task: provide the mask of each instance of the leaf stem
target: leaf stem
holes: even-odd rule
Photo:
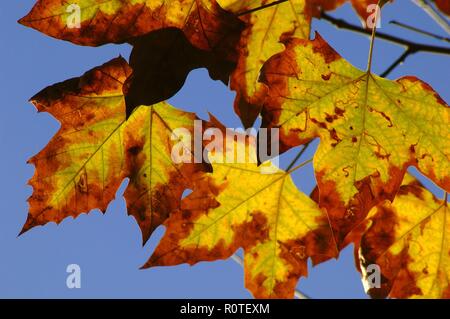
[[[296,289],[294,294],[295,298],[300,299],[310,299],[310,297],[300,291]],[[233,254],[231,257],[234,261],[243,267],[244,267],[244,262],[242,258],[236,254]]]
[[[313,161],[312,157],[311,159],[307,160],[292,168],[290,170],[286,171],[286,174],[290,174],[295,171],[303,167],[312,162],[313,162]]]
[[[311,140],[310,142],[306,143],[293,160],[288,166],[286,170],[287,171],[289,171],[297,162],[302,156],[310,145],[311,144]]]
[[[444,204],[447,208],[448,204],[448,192],[445,192],[444,197]]]
[[[374,24],[372,28],[370,46],[368,59],[367,68],[367,73],[371,73],[371,72],[373,57],[374,46],[375,42],[376,34],[378,19],[380,16],[379,10],[380,10],[379,6],[377,6]]]

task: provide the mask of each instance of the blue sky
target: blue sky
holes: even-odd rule
[[[25,222],[28,206],[26,199],[32,194],[27,182],[35,169],[26,163],[27,159],[41,150],[56,132],[60,124],[48,114],[38,114],[32,105],[27,102],[30,97],[48,85],[76,76],[121,54],[127,58],[131,48],[126,45],[109,45],[98,48],[81,47],[51,38],[15,23],[33,6],[34,0],[0,1],[0,60],[2,66],[0,70],[0,141],[1,145],[0,172],[0,297],[59,297],[64,298],[87,297],[158,298],[251,298],[243,283],[243,270],[232,260],[198,264],[192,267],[184,265],[173,267],[138,270],[151,253],[164,231],[160,227],[146,246],[142,247],[140,231],[132,216],[128,218],[122,196],[124,185],[119,189],[117,199],[109,207],[105,216],[96,210],[75,220],[67,219],[57,226],[53,223],[33,229],[20,237],[16,237]],[[205,119],[209,110],[229,127],[239,127],[239,121],[232,111],[233,93],[221,83],[210,80],[206,71],[201,69],[191,72],[184,87],[170,102],[181,109],[198,112]],[[365,298],[359,275],[355,270],[350,246],[341,255],[338,261],[333,260],[311,270],[309,278],[300,280],[299,289],[314,298]],[[416,75],[433,86],[448,103],[450,99],[448,76],[450,69],[450,61],[448,57],[419,52],[391,74],[390,79],[406,75]],[[409,1],[399,0],[384,9],[382,31],[395,34],[418,42],[442,45],[444,44],[388,24],[393,19],[412,24],[439,34],[444,33],[427,15]],[[366,37],[346,31],[339,31],[325,21],[314,22],[314,28],[342,55],[359,68],[366,68],[369,41]],[[381,73],[402,53],[402,48],[380,40],[376,42],[374,57],[374,72]],[[74,263],[79,264],[82,271],[82,289],[67,289],[66,284],[66,266]],[[315,184],[311,166],[294,173],[294,180],[302,191],[309,193]],[[346,5],[332,14],[359,24],[358,19],[350,6]],[[282,158],[281,166],[285,167],[297,150],[292,150]],[[442,198],[442,192],[426,180],[425,181],[435,194]],[[309,158],[314,153],[312,148],[304,158]]]

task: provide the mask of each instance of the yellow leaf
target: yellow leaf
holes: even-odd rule
[[[368,286],[373,281],[365,274],[364,280],[369,293],[374,297],[382,298],[386,297],[395,298],[450,298],[450,211],[446,202],[437,199],[414,178],[406,174],[403,184],[393,202],[387,201],[372,209],[368,217],[370,225],[363,235],[359,252],[362,270],[371,264],[377,264],[381,270],[381,284],[379,288]]]
[[[182,139],[189,137],[194,138],[194,122],[197,118],[194,114],[181,111],[163,102],[150,106],[141,106],[134,112],[128,120],[124,132],[124,141],[126,149],[126,175],[131,179],[124,195],[127,202],[128,213],[135,217],[142,231],[144,243],[146,242],[152,233],[169,215],[174,209],[178,209],[184,189],[191,187],[191,180],[207,168],[202,164],[195,164],[193,160],[191,141]],[[191,161],[187,163],[175,163],[172,157],[172,151],[177,143],[181,143],[180,147],[192,157]],[[185,130],[186,136],[176,135],[176,130],[181,128]]]
[[[282,151],[301,144],[319,136],[321,141],[314,158],[314,166],[320,193],[319,204],[328,211],[338,242],[342,244],[347,233],[364,218],[369,210],[380,201],[393,198],[400,185],[406,170],[410,165],[414,166],[444,189],[450,192],[450,135],[449,131],[450,111],[448,106],[429,85],[414,77],[404,77],[394,81],[381,78],[369,72],[362,71],[354,67],[331,48],[318,34],[314,41],[292,39],[286,42],[286,50],[270,59],[264,67],[262,73],[262,80],[270,89],[263,110],[263,126],[280,128]]]
[[[194,264],[200,261],[209,261],[229,258],[239,247],[245,250],[245,280],[247,288],[258,298],[292,298],[299,277],[307,275],[307,261],[310,257],[315,265],[336,255],[336,248],[326,214],[309,197],[298,191],[290,176],[290,172],[284,172],[274,167],[270,162],[257,166],[255,149],[247,144],[246,150],[249,158],[243,163],[234,163],[216,160],[232,155],[240,141],[226,145],[226,151],[218,150],[214,153],[213,172],[203,176],[194,182],[193,193],[183,199],[180,210],[173,213],[166,223],[166,233],[145,267],[185,263]],[[261,170],[270,168],[274,174],[262,174]]]
[[[259,113],[266,93],[266,88],[264,84],[258,82],[259,73],[262,66],[271,56],[282,51],[284,47],[281,41],[283,37],[292,36],[308,39],[310,34],[311,18],[305,0],[291,0],[240,16],[247,26],[242,33],[238,47],[239,56],[237,66],[231,76],[231,88],[237,92],[235,103],[235,111],[240,117],[245,127],[251,127]],[[270,0],[239,1],[233,0],[218,0],[219,4],[225,9],[237,14],[275,2]]]

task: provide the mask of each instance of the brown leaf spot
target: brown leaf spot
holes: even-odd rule
[[[315,38],[312,43],[314,52],[322,55],[325,61],[325,63],[329,64],[337,60],[341,59],[341,56],[324,40],[318,32],[316,32],[315,37]]]
[[[330,74],[323,74],[321,75],[322,79],[326,81],[330,80],[332,73],[328,73]]]

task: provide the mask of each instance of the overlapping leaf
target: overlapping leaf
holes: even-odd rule
[[[173,130],[181,127],[193,136],[195,115],[178,110],[164,102],[149,106],[138,107],[129,120],[125,120],[125,99],[122,91],[124,83],[131,71],[126,61],[120,57],[88,72],[80,78],[76,78],[50,87],[37,94],[32,101],[40,111],[48,112],[61,122],[61,129],[44,149],[29,161],[36,166],[36,172],[29,184],[35,189],[30,199],[30,211],[23,232],[35,226],[53,222],[58,223],[68,216],[75,217],[96,208],[105,211],[124,178],[129,177],[129,184],[124,195],[127,202],[128,213],[135,217],[142,231],[144,242],[148,239],[154,229],[164,221],[172,210],[178,207],[183,191],[190,186],[190,178],[206,169],[202,164],[195,164],[193,160],[187,163],[174,164],[171,156],[173,147],[177,145],[186,151],[192,150],[191,141],[180,140]]]
[[[382,298],[386,297],[397,298],[450,298],[450,211],[447,203],[437,199],[416,180],[411,175],[406,175],[400,190],[392,203],[387,201],[372,209],[368,217],[370,225],[362,238],[359,252],[362,270],[371,264],[377,264],[381,270],[381,288],[369,288],[368,292],[374,297]],[[371,281],[366,275],[365,280]]]
[[[450,190],[450,141],[449,137],[450,111],[448,106],[429,85],[413,77],[406,77],[393,81],[383,79],[369,72],[360,71],[337,54],[318,34],[314,41],[295,39],[286,42],[286,50],[270,59],[262,71],[262,79],[270,88],[263,112],[264,126],[280,128],[280,137],[284,150],[320,136],[321,142],[314,158],[314,164],[320,195],[320,206],[326,207],[340,244],[351,229],[364,218],[373,205],[384,199],[392,199],[398,189],[408,166],[413,165],[445,190]]]
[[[307,275],[307,261],[310,257],[315,264],[336,256],[339,249],[352,240],[358,244],[362,269],[376,262],[382,269],[382,288],[368,290],[373,297],[421,297],[450,298],[449,223],[447,205],[436,199],[408,174],[400,187],[407,167],[413,165],[445,190],[450,191],[450,108],[427,84],[412,76],[390,81],[357,69],[344,60],[317,34],[315,41],[309,41],[311,19],[346,2],[342,0],[290,0],[282,2],[267,0],[220,0],[218,5],[215,0],[76,0],[69,3],[62,0],[40,0],[21,22],[54,37],[89,46],[128,42],[135,45],[131,60],[134,73],[123,58],[117,58],[74,79],[54,85],[37,94],[31,101],[39,110],[48,112],[61,122],[61,129],[44,149],[29,161],[37,167],[31,182],[30,212],[23,230],[50,222],[59,222],[69,216],[75,217],[96,208],[105,211],[124,178],[130,178],[125,195],[129,214],[137,220],[146,242],[156,227],[164,223],[168,230],[146,266],[172,265],[229,258],[239,247],[245,249],[245,285],[257,297],[292,297],[299,277]],[[318,188],[315,194],[319,205],[297,190],[289,174],[268,163],[257,165],[255,148],[249,144],[252,139],[238,139],[209,153],[213,171],[203,163],[175,162],[172,156],[175,149],[191,153],[192,141],[177,133],[180,127],[190,137],[201,133],[194,126],[195,114],[184,112],[160,101],[173,95],[182,86],[189,70],[206,66],[213,77],[226,82],[237,61],[237,67],[231,76],[231,86],[237,93],[235,108],[246,126],[251,126],[262,107],[263,126],[281,128],[282,151],[319,137],[321,142],[314,159]],[[369,6],[379,0],[351,0],[353,6],[364,21],[373,13]],[[236,162],[235,152],[243,147],[248,154],[244,162]],[[80,27],[70,25],[78,6],[81,14]],[[436,1],[436,6],[448,14],[446,1]],[[183,190],[194,189],[191,195],[181,200]],[[225,128],[213,119],[209,126]]]
[[[304,39],[309,39],[312,17],[320,17],[320,10],[328,11],[335,9],[345,2],[345,0],[333,1],[311,0],[290,0],[279,3],[273,0],[256,0],[248,1],[226,0],[218,0],[219,4],[225,9],[239,16],[246,23],[246,27],[242,33],[237,50],[239,56],[236,68],[231,76],[231,88],[237,92],[234,108],[246,128],[252,126],[260,112],[266,93],[266,86],[258,81],[259,74],[262,66],[270,57],[284,49],[282,42],[283,38],[292,36]],[[355,0],[351,2],[359,14],[365,21],[372,11],[367,9],[369,5],[376,4],[378,0]],[[254,10],[258,8],[265,8],[261,10]],[[271,7],[271,3],[277,3]]]
[[[126,100],[127,118],[135,108],[141,105],[151,105],[165,100],[176,94],[184,84],[187,76],[189,72],[196,68],[204,67],[208,69],[211,78],[221,80],[223,83],[228,84],[229,76],[235,66],[235,62],[229,61],[219,54],[199,49],[191,44],[181,30],[174,28],[168,28],[156,31],[140,37],[133,41],[133,49],[130,58],[130,65],[133,70],[132,74],[126,82]]]
[[[336,256],[336,250],[326,214],[309,198],[297,190],[290,177],[290,173],[276,169],[269,161],[259,168],[256,164],[256,153],[254,148],[247,147],[247,160],[244,164],[217,160],[228,157],[233,158],[239,142],[226,145],[226,151],[218,149],[214,150],[213,172],[203,176],[195,182],[193,193],[182,200],[181,209],[174,213],[165,223],[166,233],[146,266],[173,265],[184,263],[194,264],[200,261],[209,261],[228,258],[241,246],[245,252],[245,280],[247,288],[257,297],[293,297],[295,287],[300,276],[307,276],[307,261],[310,257],[314,264]],[[272,169],[273,174],[261,174],[261,169]]]
[[[280,41],[285,36],[294,36],[306,39],[309,38],[311,21],[311,16],[308,11],[304,0],[290,0],[279,4],[241,16],[247,27],[242,33],[238,49],[239,57],[237,66],[231,77],[231,88],[237,92],[235,103],[235,111],[240,117],[245,127],[252,126],[261,109],[266,92],[265,84],[258,83],[259,72],[262,66],[271,56],[282,51],[284,47]],[[220,0],[219,4],[224,8],[237,14],[275,2],[268,0],[240,1],[232,0]]]
[[[200,164],[195,164],[192,152],[191,140],[185,138],[194,137],[194,122],[196,118],[195,114],[178,110],[166,103],[162,102],[151,106],[142,106],[136,109],[128,120],[124,132],[124,140],[126,151],[127,176],[131,179],[124,195],[127,202],[128,213],[134,216],[141,228],[144,242],[148,240],[151,234],[169,215],[172,211],[178,208],[184,189],[192,187],[190,182],[208,168]],[[187,152],[191,160],[186,163],[176,163],[172,157],[172,151]],[[182,128],[186,135],[177,135],[175,131]]]
[[[48,87],[33,97],[31,101],[40,112],[48,112],[61,122],[61,128],[46,147],[29,161],[37,167],[30,184],[34,190],[29,200],[30,206],[29,216],[23,229],[25,231],[37,225],[42,225],[52,221],[58,223],[68,216],[76,216],[95,208],[105,211],[124,177],[124,158],[122,142],[123,125],[125,121],[125,103],[122,91],[123,83],[132,71],[124,59],[118,58],[88,72],[80,78],[76,78]]]
[[[192,44],[200,49],[211,50],[226,47],[233,38],[239,35],[241,24],[239,20],[219,7],[215,0],[75,0],[68,2],[64,0],[38,0],[29,14],[23,18],[19,22],[56,38],[70,41],[74,43],[83,45],[96,46],[108,43],[121,43],[126,42],[135,37],[141,36],[153,31],[171,27],[181,29]],[[76,25],[78,11],[81,15],[80,26]]]

